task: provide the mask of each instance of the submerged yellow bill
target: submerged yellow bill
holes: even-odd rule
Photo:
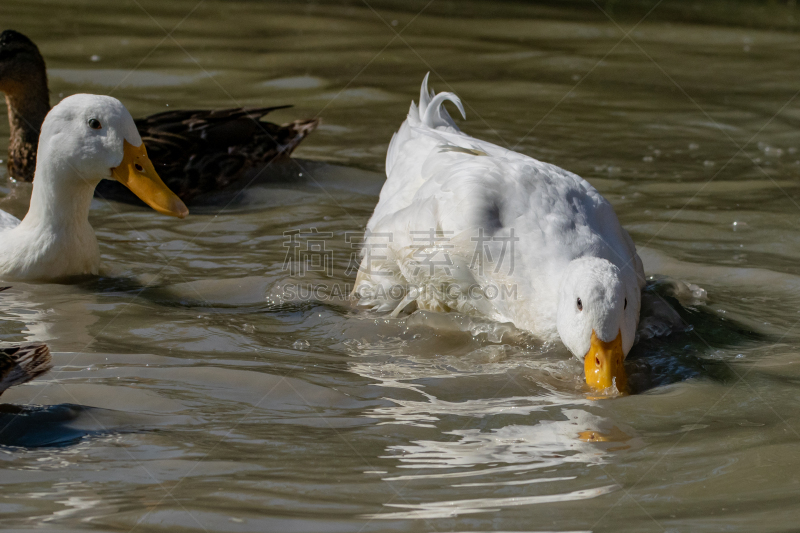
[[[627,392],[627,376],[623,365],[624,357],[622,342],[621,331],[613,341],[607,342],[600,340],[593,330],[590,348],[585,357],[584,364],[587,384],[593,389],[599,391],[609,388],[613,383],[619,392]]]
[[[159,213],[180,218],[184,218],[189,212],[183,201],[168,188],[160,178],[148,156],[144,143],[137,147],[124,140],[123,149],[123,159],[119,166],[112,169],[112,177],[127,187],[138,197],[148,205]]]

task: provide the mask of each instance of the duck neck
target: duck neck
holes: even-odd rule
[[[4,83],[1,88],[5,94],[10,127],[10,136],[7,165],[10,176],[18,180],[29,182],[33,180],[36,162],[37,149],[41,125],[50,109],[49,102],[49,92],[47,82],[46,73],[43,66],[41,71],[30,73],[24,81],[11,81]]]
[[[21,225],[33,229],[44,232],[79,236],[88,232],[93,233],[88,218],[94,189],[100,180],[85,178],[69,165],[57,164],[43,151],[36,172],[29,209]]]

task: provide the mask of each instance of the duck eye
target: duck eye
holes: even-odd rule
[[[577,301],[577,307],[579,311],[582,311],[583,307],[582,302],[580,298],[578,298]]]
[[[88,123],[89,127],[93,129],[98,130],[102,128],[102,126],[99,120],[93,118],[88,121]]]

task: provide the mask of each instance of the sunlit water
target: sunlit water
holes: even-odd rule
[[[791,8],[770,11],[744,4],[705,13],[703,4],[664,3],[623,39],[647,11],[612,15],[619,28],[592,4],[570,11],[493,2],[447,3],[390,5],[227,2],[53,2],[42,8],[21,0],[4,0],[1,24],[25,32],[38,42],[50,68],[52,100],[77,92],[112,93],[138,115],[174,108],[295,103],[271,117],[275,122],[322,115],[325,124],[296,151],[296,161],[264,172],[251,187],[209,198],[183,222],[142,209],[97,201],[91,211],[106,267],[103,278],[51,285],[17,283],[0,297],[2,341],[46,340],[55,352],[55,369],[44,378],[6,393],[0,410],[0,522],[4,529],[191,531],[781,531],[796,528],[799,411],[800,195],[800,103],[796,95],[800,43]],[[353,310],[339,294],[352,281],[350,232],[362,231],[377,200],[386,148],[428,70],[435,89],[457,91],[468,108],[464,131],[582,174],[609,199],[638,246],[650,280],[640,338],[627,363],[636,394],[604,401],[590,397],[582,387],[581,369],[561,345],[545,345],[513,327],[468,317],[419,312],[394,318]],[[323,233],[331,272],[290,272],[284,231]],[[27,188],[6,183],[3,165],[4,207],[24,214]],[[286,297],[287,284],[325,286],[316,293]],[[8,128],[1,122],[0,157],[4,157]]]

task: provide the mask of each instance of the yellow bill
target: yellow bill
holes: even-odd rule
[[[627,392],[627,376],[623,365],[624,355],[622,344],[621,331],[613,341],[607,342],[600,340],[593,330],[590,348],[585,357],[584,361],[586,380],[587,384],[593,389],[599,391],[606,389],[614,383],[620,392]]]
[[[137,148],[124,139],[123,150],[123,159],[119,166],[112,169],[112,177],[127,187],[139,198],[159,213],[180,218],[184,218],[189,212],[183,201],[168,188],[160,178],[148,156],[144,143]]]

